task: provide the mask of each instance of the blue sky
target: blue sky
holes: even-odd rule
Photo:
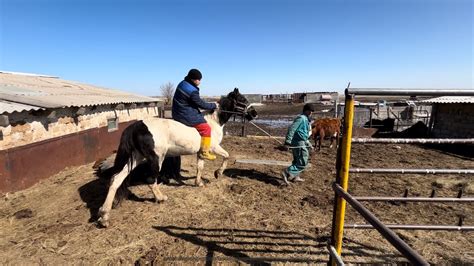
[[[236,86],[246,93],[279,93],[326,90],[342,91],[349,80],[352,87],[453,88],[473,88],[473,1],[469,0],[310,0],[306,1],[294,0],[189,0],[150,1],[136,0],[103,1],[99,0],[0,0],[0,70],[56,75],[64,79],[71,80],[148,95],[158,95],[160,86],[166,82],[179,83],[190,68],[199,68],[203,74],[201,95],[218,95],[226,93]]]

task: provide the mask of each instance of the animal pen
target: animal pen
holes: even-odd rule
[[[404,197],[355,197],[348,193],[349,173],[358,173],[375,174],[380,173],[403,174],[474,174],[474,169],[398,169],[376,168],[350,168],[351,147],[352,143],[356,144],[365,143],[373,143],[384,144],[388,143],[407,144],[474,144],[474,138],[456,139],[418,139],[352,138],[352,131],[354,119],[354,100],[356,95],[386,96],[391,95],[416,96],[474,96],[474,90],[459,90],[437,89],[426,90],[408,89],[356,89],[348,87],[345,92],[345,106],[342,144],[338,152],[336,166],[337,170],[336,181],[332,186],[335,192],[331,243],[328,247],[332,264],[343,265],[341,255],[344,229],[375,229],[412,263],[416,265],[428,265],[427,261],[390,229],[417,230],[443,230],[470,231],[474,230],[474,225],[468,226],[462,224],[463,220],[460,217],[458,225],[411,225],[407,224],[385,225],[364,206],[360,201],[405,202],[436,202],[467,203],[474,202],[474,198],[463,197],[462,188],[456,197],[448,198],[435,196],[435,190],[433,190],[430,197],[409,197],[406,189]],[[370,224],[356,225],[358,224],[344,225],[346,201]]]

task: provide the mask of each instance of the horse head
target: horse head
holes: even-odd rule
[[[234,114],[241,115],[245,117],[249,121],[253,119],[258,115],[254,107],[250,106],[248,101],[244,95],[240,94],[240,93],[237,87],[225,97],[222,97],[220,101],[220,110],[222,115],[221,119],[224,123]]]

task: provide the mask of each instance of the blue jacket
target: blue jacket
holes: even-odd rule
[[[300,115],[296,117],[292,124],[289,128],[286,136],[285,143],[291,144],[292,146],[296,146],[305,145],[301,143],[303,142],[305,143],[308,141],[310,134],[309,136],[310,128],[310,122],[307,116],[303,114],[300,114]]]
[[[172,118],[177,121],[182,123],[188,126],[195,126],[202,123],[206,123],[204,118],[199,109],[213,110],[217,107],[215,103],[208,103],[204,101],[200,98],[199,91],[198,87],[185,80],[181,81],[177,87],[173,98],[172,111]]]

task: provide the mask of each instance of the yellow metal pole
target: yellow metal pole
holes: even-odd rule
[[[337,181],[345,191],[347,191],[348,185],[350,162],[351,144],[352,136],[352,132],[354,113],[354,99],[353,95],[349,95],[346,90],[345,108],[344,123],[344,133],[341,148],[341,166],[338,173],[338,179]],[[334,223],[333,234],[332,238],[334,246],[338,254],[341,255],[344,223],[346,202],[344,199],[336,195],[336,213]],[[335,265],[335,260],[332,259],[332,264]]]

